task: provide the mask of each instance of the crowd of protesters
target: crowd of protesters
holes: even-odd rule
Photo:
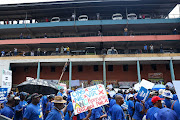
[[[166,84],[166,89],[161,89],[158,91],[151,91],[150,95],[146,101],[141,101],[137,99],[137,92],[132,88],[128,88],[130,89],[124,91],[120,89],[116,92],[113,88],[107,88],[107,95],[109,100],[109,104],[93,109],[89,107],[87,112],[84,112],[77,115],[74,115],[73,109],[73,105],[71,101],[70,93],[74,91],[69,89],[65,93],[64,88],[61,88],[57,95],[52,94],[50,95],[44,95],[36,93],[29,95],[29,93],[24,92],[16,93],[10,92],[7,98],[7,100],[1,103],[0,110],[1,115],[2,115],[14,120],[103,120],[140,120],[144,119],[149,120],[180,120],[180,104],[178,98],[174,89],[167,85]],[[123,107],[125,100],[128,107]]]

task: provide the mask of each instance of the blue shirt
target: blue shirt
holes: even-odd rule
[[[157,113],[157,115],[156,120],[178,120],[177,115],[175,111],[168,108],[164,108],[160,109]]]
[[[92,109],[92,113],[90,119],[93,120],[99,119],[101,115],[102,117],[103,113],[102,107],[97,107],[99,108]]]
[[[43,115],[42,110],[39,105],[35,105],[31,103],[27,106],[27,107],[24,113],[23,118],[27,118],[29,120],[43,120]]]
[[[180,120],[180,104],[178,100],[176,101],[175,102],[173,108],[173,109],[176,113],[178,117],[178,120]]]
[[[173,100],[178,100],[178,98],[176,94],[173,94]]]
[[[65,120],[70,120],[70,118],[68,112],[68,111],[72,111],[70,112],[73,113],[73,107],[72,102],[69,102],[67,108],[67,110],[65,111],[67,111],[65,115]]]
[[[42,100],[42,104],[43,114],[45,114],[46,106],[46,105],[48,101],[47,96],[44,96],[40,99]]]
[[[125,116],[123,111],[120,105],[116,104],[114,105],[113,105],[112,109],[111,113],[112,111],[112,115],[111,120],[125,120]]]
[[[129,115],[132,116],[134,111],[133,109],[134,107],[134,102],[130,100],[129,99],[128,109]]]
[[[146,118],[148,120],[156,120],[157,112],[161,109],[157,107],[152,107],[147,111]]]
[[[144,115],[144,114],[139,113],[143,110],[143,106],[140,102],[136,101],[135,106],[135,111],[133,117],[135,120],[142,120],[142,119]]]
[[[165,101],[164,99],[165,105],[168,107],[166,108],[171,108],[171,103],[172,105],[171,100],[172,99],[166,99],[165,97]]]
[[[26,108],[27,103],[24,99],[22,102],[21,100],[17,106],[15,106],[15,114],[14,119],[15,120],[22,120],[23,118],[24,111]],[[23,108],[23,110],[19,112],[16,112],[17,111],[19,111],[21,109]]]
[[[60,92],[58,92],[57,96],[61,96],[64,95]]]
[[[152,98],[148,98],[146,102],[149,106],[150,108],[154,106],[151,100],[152,100]]]
[[[116,100],[115,99],[111,99],[110,103],[108,104],[110,104],[109,111],[111,115],[113,113],[111,113],[113,105],[117,104],[116,103]]]
[[[48,115],[46,119],[47,120],[62,120],[63,118],[63,116],[61,116],[61,115],[56,109],[52,109],[50,113]],[[62,115],[64,114],[61,110]]]
[[[87,118],[86,117],[88,113],[89,112],[84,112],[79,114],[78,113],[77,120],[82,120],[83,118]]]
[[[10,107],[6,105],[6,107],[5,105],[1,112],[1,115],[3,115],[11,119],[13,119],[14,115],[14,111],[13,108]]]

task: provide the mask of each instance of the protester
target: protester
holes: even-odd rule
[[[1,112],[1,115],[3,115],[11,119],[13,119],[15,113],[14,112],[13,106],[14,108],[16,106],[14,97],[9,97],[8,100],[7,104],[5,105]]]
[[[152,44],[148,47],[150,48],[150,52],[153,53],[154,53],[154,48]]]
[[[58,96],[63,96],[64,92],[64,88],[62,87],[61,87],[57,95]]]
[[[57,45],[56,50],[56,55],[60,54],[59,53],[59,47]]]
[[[31,101],[32,101],[27,107],[23,116],[23,120],[43,120],[43,114],[42,110],[38,104],[40,101],[40,95],[38,93],[34,93],[31,97]]]
[[[160,53],[163,53],[163,45],[161,43],[160,48]]]
[[[24,111],[27,105],[28,104],[25,100],[27,94],[25,92],[21,92],[20,95],[20,101],[18,105],[16,106],[15,107],[15,115],[14,120],[22,120],[23,118]]]
[[[161,107],[162,109],[162,105],[161,100],[163,100],[163,99],[157,96],[154,96],[154,98],[153,96],[151,100],[154,106],[150,108],[147,112],[146,117],[147,120],[156,120],[156,116],[155,118],[156,113],[160,110]]]
[[[176,112],[168,108],[164,108],[160,109],[157,113],[156,118],[156,120],[178,120],[178,118]]]
[[[131,93],[128,97],[129,101],[128,104],[129,102],[128,107],[128,112],[132,120],[132,117],[134,113],[134,97]]]
[[[179,100],[177,100],[172,104],[171,109],[175,111],[178,117],[178,120],[180,120],[180,105]]]
[[[146,108],[145,110],[145,102],[143,101],[141,101],[137,99],[136,103],[135,104],[135,111],[133,117],[134,120],[142,120],[143,116],[144,116]]]
[[[124,98],[120,95],[116,95],[115,97],[116,103],[117,104],[113,105],[112,110],[111,114],[112,112],[111,120],[125,120],[125,116],[123,111],[121,107],[121,106],[124,102]]]
[[[65,99],[64,101],[63,98],[60,96],[55,96],[54,100],[52,102],[54,103],[54,107],[48,115],[46,119],[47,120],[63,120],[64,118],[64,114],[67,108],[67,107],[68,106],[64,107],[64,103],[66,103]]]
[[[54,99],[54,95],[49,95],[48,98],[48,103],[46,105],[44,117],[45,120],[46,118],[52,109],[54,105],[52,102]]]
[[[1,57],[4,57],[5,55],[5,53],[3,49],[1,52]]]
[[[144,53],[148,53],[148,49],[146,43],[144,46]]]
[[[164,93],[162,94],[165,98],[164,101],[167,108],[171,108],[171,106],[173,102],[173,100],[171,100],[173,97],[172,93],[168,90],[164,91]]]
[[[66,51],[67,51],[67,55],[71,54],[70,53],[70,49],[68,45]]]

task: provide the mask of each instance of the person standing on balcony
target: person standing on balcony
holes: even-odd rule
[[[161,43],[160,48],[160,53],[163,53],[163,45]]]
[[[173,34],[176,35],[177,33],[176,27],[173,31]]]
[[[144,46],[144,52],[147,53],[148,53],[148,49],[146,43]]]
[[[47,34],[45,32],[44,37],[45,38],[47,38]]]
[[[48,18],[46,17],[45,21],[48,22],[49,22]]]
[[[3,49],[1,52],[1,57],[4,57],[5,55],[5,53]]]
[[[17,56],[17,48],[14,48],[14,56]]]
[[[59,47],[57,45],[56,50],[56,55],[60,54],[59,53]]]
[[[20,39],[23,39],[23,34],[21,32],[20,36]]]
[[[70,49],[68,45],[67,48],[66,52],[67,50],[67,55],[71,54],[70,53]]]
[[[150,47],[150,52],[153,53],[154,53],[154,49],[152,44],[148,47]]]
[[[127,36],[128,34],[128,29],[126,28],[124,28],[124,36]]]
[[[37,56],[40,56],[40,53],[41,49],[39,47],[37,50]]]
[[[65,47],[61,46],[61,55],[65,54],[64,53],[64,48]]]

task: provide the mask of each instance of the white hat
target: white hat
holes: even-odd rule
[[[162,95],[164,92],[164,90],[162,89],[159,90],[159,95]]]
[[[128,97],[129,100],[131,97],[134,97],[134,95],[130,94]]]
[[[172,93],[168,90],[164,91],[165,92],[161,95],[168,98],[173,98],[173,97]]]

